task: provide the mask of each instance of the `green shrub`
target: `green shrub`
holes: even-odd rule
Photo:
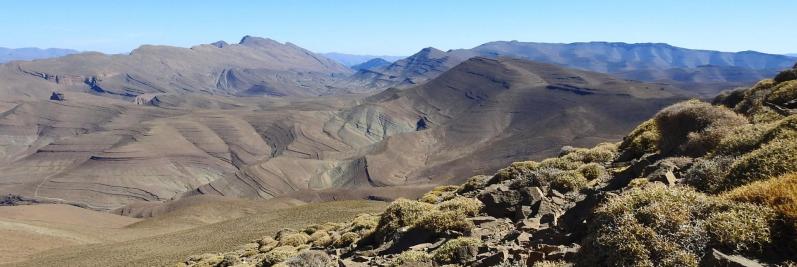
[[[469,234],[475,227],[472,221],[468,220],[466,214],[456,211],[434,211],[425,215],[415,226],[416,229],[436,235],[442,235],[448,231],[453,231],[464,234]]]
[[[715,193],[728,186],[727,176],[730,171],[731,166],[736,159],[735,157],[719,156],[712,158],[700,158],[695,161],[693,165],[689,168],[685,174],[685,182],[701,191]]]
[[[766,96],[766,100],[776,104],[782,105],[790,101],[797,99],[797,80],[790,80],[778,84],[773,88],[771,93]]]
[[[305,244],[309,241],[310,237],[309,235],[308,235],[303,232],[299,232],[299,233],[288,234],[283,236],[279,239],[279,246],[291,246],[296,247]]]
[[[735,89],[737,90],[727,91],[721,92],[712,102],[713,105],[721,105],[731,109],[733,109],[740,103],[744,100],[747,89]]]
[[[438,205],[438,209],[442,211],[454,211],[463,214],[467,216],[476,216],[479,212],[484,206],[482,202],[477,199],[473,198],[459,197],[454,198],[443,202]]]
[[[338,240],[335,240],[334,245],[336,247],[346,247],[357,242],[360,238],[360,237],[361,236],[356,233],[351,232],[347,232],[347,233],[342,234]]]
[[[534,263],[532,267],[565,267],[570,266],[567,262],[561,261],[552,261],[542,260],[544,261],[539,261]]]
[[[224,255],[222,261],[215,266],[220,267],[227,267],[236,265],[241,263],[241,262],[240,258],[235,254],[229,253]]]
[[[284,262],[288,267],[315,267],[336,266],[337,264],[333,265],[332,260],[326,252],[320,251],[304,251],[289,259]]]
[[[619,147],[619,150],[623,152],[624,160],[638,158],[647,153],[653,153],[659,150],[657,146],[661,135],[654,119],[649,120],[644,122],[635,128],[630,134],[625,137]]]
[[[775,76],[773,80],[777,84],[797,79],[797,69],[789,69],[791,70],[786,70],[781,72]]]
[[[775,178],[768,179],[752,183],[735,189],[724,194],[723,197],[742,202],[759,204],[770,207],[787,219],[793,222],[797,223],[797,173],[792,173]]]
[[[735,111],[751,116],[763,105],[763,101],[765,96],[772,90],[770,90],[776,83],[771,79],[766,79],[758,82],[754,86],[747,90],[746,90],[744,98],[734,109]]]
[[[717,146],[723,137],[736,127],[749,124],[746,118],[726,108],[712,105],[696,100],[690,100],[667,107],[655,115],[656,125],[661,135],[658,145],[659,150],[666,155],[685,155],[694,157],[703,155]]]
[[[438,248],[433,251],[433,258],[437,261],[443,263],[454,263],[465,259],[457,259],[457,250],[462,247],[477,247],[481,245],[481,240],[476,238],[468,237],[458,237],[458,238],[449,240]]]
[[[281,246],[273,249],[265,254],[263,260],[261,264],[265,266],[270,266],[284,261],[292,257],[297,255],[299,253],[296,247],[290,246]]]
[[[459,186],[453,185],[441,185],[443,186],[438,186],[433,189],[422,196],[418,201],[434,204],[447,200],[453,197],[455,192],[459,189]]]
[[[372,232],[378,226],[379,220],[379,216],[368,214],[359,214],[353,219],[348,231],[354,232],[362,234],[366,234]]]
[[[758,250],[772,242],[771,241],[770,223],[774,220],[774,212],[770,209],[755,205],[742,203],[738,203],[731,209],[711,214],[707,219],[707,228],[716,246],[724,247],[736,251],[745,251]]]
[[[587,178],[584,177],[581,172],[574,170],[564,171],[559,172],[552,176],[550,181],[550,186],[555,189],[562,192],[578,191],[586,187],[588,182]]]
[[[327,231],[323,230],[317,230],[319,231],[315,231],[312,235],[310,235],[308,240],[313,246],[318,247],[326,247],[332,244],[332,238]]]
[[[431,263],[433,260],[432,256],[428,253],[423,251],[411,250],[407,250],[398,255],[394,260],[392,266],[402,266],[414,263]]]
[[[486,184],[490,177],[485,175],[477,175],[470,178],[464,183],[463,183],[457,191],[457,193],[463,194],[461,193],[463,193],[475,191],[483,188],[486,187]]]
[[[604,176],[608,174],[607,173],[606,169],[602,165],[595,163],[589,163],[584,165],[583,165],[577,169],[587,180],[594,180]]]
[[[564,158],[549,158],[542,161],[536,169],[550,168],[562,170],[574,170],[578,168],[583,163]]]
[[[720,141],[714,152],[715,155],[735,156],[750,152],[760,146],[767,132],[771,131],[774,126],[773,124],[750,124],[734,129]]]
[[[636,179],[632,179],[629,183],[628,186],[632,188],[638,188],[646,186],[651,183],[649,181],[647,178],[634,178]]]
[[[540,163],[533,161],[524,161],[522,162],[514,162],[509,166],[505,168],[499,170],[495,175],[492,182],[498,182],[508,180],[517,179],[521,179],[527,177],[532,171],[536,170],[540,167]]]
[[[732,165],[727,178],[728,182],[725,186],[720,189],[724,190],[730,189],[754,181],[762,180],[770,177],[774,177],[797,171],[797,140],[774,140],[751,152],[742,156]]]
[[[662,185],[631,189],[626,191],[619,196],[610,199],[595,210],[594,217],[589,223],[589,235],[584,245],[583,262],[588,265],[631,266],[651,266],[658,264],[669,266],[697,266],[709,246],[720,246],[734,250],[734,252],[757,253],[755,249],[769,245],[768,234],[773,223],[771,210],[763,206],[739,204],[719,197],[709,196],[695,191],[687,187],[667,187]]]
[[[390,204],[381,216],[376,232],[381,238],[396,231],[398,229],[407,226],[413,226],[427,214],[435,210],[434,205],[428,203],[404,199],[399,199]]]
[[[589,149],[582,148],[578,148],[570,150],[560,158],[574,162],[593,163],[603,163],[613,161],[617,155],[616,153],[617,149],[617,145],[610,143],[601,143],[594,147]]]

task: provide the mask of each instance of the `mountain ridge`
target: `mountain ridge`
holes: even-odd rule
[[[5,63],[10,61],[21,60],[25,61],[29,60],[44,59],[64,56],[66,55],[79,53],[79,51],[71,49],[55,48],[45,48],[45,49],[33,47],[17,48],[8,48],[0,47],[0,64]]]

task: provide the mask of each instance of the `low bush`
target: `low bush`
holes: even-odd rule
[[[389,205],[380,217],[379,223],[376,229],[376,233],[378,237],[384,237],[402,227],[409,226],[413,226],[427,214],[431,212],[435,209],[434,205],[428,203],[404,199],[398,199]]]
[[[360,235],[356,233],[351,232],[347,232],[347,233],[342,234],[338,240],[335,240],[334,245],[335,247],[339,247],[339,248],[343,247],[347,247],[355,243],[360,239]]]
[[[316,231],[311,235],[310,236],[308,241],[314,246],[317,247],[325,247],[329,246],[333,242],[332,238],[327,231],[323,230],[318,230],[320,231]]]
[[[657,145],[661,136],[659,132],[654,119],[651,119],[642,123],[638,126],[629,134],[625,137],[619,147],[619,149],[622,153],[621,160],[628,160],[638,158],[647,153],[653,153],[659,150],[658,149]]]
[[[476,216],[484,206],[482,202],[477,199],[473,198],[459,197],[454,198],[443,202],[438,205],[438,209],[442,211],[452,211],[456,212],[461,213],[467,216]]]
[[[613,161],[617,155],[617,145],[610,143],[601,143],[594,147],[589,149],[582,148],[570,149],[560,158],[570,161],[574,162],[591,163],[603,163]]]
[[[292,246],[279,246],[264,254],[263,261],[262,259],[261,265],[265,266],[269,266],[277,264],[282,262],[292,257],[297,255],[299,252],[297,248]]]
[[[778,84],[773,88],[771,93],[766,96],[766,100],[779,105],[783,105],[788,102],[797,99],[797,80],[790,80]]]
[[[606,175],[607,175],[607,173],[606,169],[602,165],[595,163],[590,163],[583,165],[577,169],[587,180],[594,180],[602,177]]]
[[[543,169],[550,168],[562,170],[574,170],[583,164],[583,163],[563,157],[561,158],[549,158],[542,161],[536,169]]]
[[[481,245],[481,240],[476,238],[468,237],[461,237],[449,240],[438,248],[433,251],[433,257],[437,262],[444,263],[455,263],[465,259],[459,259],[456,252],[459,248],[466,247],[477,247]]]
[[[522,162],[514,162],[509,166],[505,168],[499,170],[491,180],[492,183],[508,180],[517,179],[521,179],[527,177],[530,173],[539,168],[541,164],[534,161],[524,161]]]
[[[583,262],[588,265],[631,266],[651,266],[660,264],[667,266],[697,266],[705,254],[706,249],[710,247],[719,247],[737,253],[759,253],[761,248],[771,244],[770,229],[774,223],[771,209],[758,205],[741,204],[723,198],[706,195],[695,191],[687,187],[671,187],[651,185],[626,191],[618,197],[611,198],[596,210],[593,218],[589,223],[589,236],[584,244]]]
[[[781,72],[775,76],[773,80],[774,80],[775,83],[781,83],[789,81],[796,80],[797,78],[797,69],[789,69],[791,70],[786,70]]]
[[[455,192],[460,188],[456,185],[441,185],[443,186],[438,186],[434,188],[430,191],[423,195],[418,201],[434,204],[447,200],[453,197]]]
[[[782,216],[792,222],[797,222],[797,173],[792,173],[778,177],[756,182],[736,188],[731,191],[724,193],[723,197],[742,202],[761,204],[772,208]]]
[[[774,212],[768,208],[762,208],[756,205],[741,203],[736,203],[732,209],[717,212],[710,215],[706,220],[706,227],[711,236],[715,247],[721,247],[735,251],[757,251],[772,241],[770,225],[774,218]]]
[[[718,155],[735,156],[747,153],[758,148],[763,141],[764,137],[774,126],[773,124],[765,124],[762,123],[758,124],[752,124],[739,127],[731,131],[723,138],[715,149],[714,154]]]
[[[289,267],[316,267],[337,266],[332,264],[332,260],[326,252],[320,251],[303,251],[297,255],[285,261],[284,264]]]
[[[463,213],[455,211],[434,211],[425,215],[415,226],[416,229],[432,234],[436,236],[441,236],[452,231],[462,234],[469,234],[475,227],[472,221],[467,220],[467,216]]]
[[[457,191],[457,193],[458,193],[462,194],[463,193],[475,191],[483,188],[486,187],[487,182],[490,178],[489,176],[483,175],[477,175],[470,178],[464,183],[463,183]]]
[[[734,128],[748,124],[748,119],[724,107],[714,106],[698,100],[689,100],[668,107],[660,111],[654,118],[661,137],[658,143],[659,150],[665,155],[683,155],[697,157],[711,151],[719,144],[723,137],[731,132]]]
[[[349,229],[346,230],[364,235],[369,233],[373,231],[378,225],[380,220],[379,216],[368,214],[359,214],[353,219]]]
[[[763,180],[770,177],[774,177],[797,171],[797,140],[793,139],[791,140],[774,140],[747,154],[740,156],[738,160],[732,165],[727,178],[728,183],[720,189],[726,190],[755,181]]]
[[[291,246],[296,247],[305,244],[309,241],[310,237],[309,235],[308,235],[303,232],[299,232],[299,233],[288,234],[283,236],[279,239],[279,246]]]
[[[578,191],[586,187],[588,182],[587,178],[580,172],[575,170],[571,170],[567,171],[561,171],[551,176],[551,180],[549,182],[551,187],[559,191],[564,192]]]
[[[706,192],[715,193],[728,186],[727,177],[733,163],[736,159],[735,157],[723,156],[719,156],[712,158],[700,158],[696,159],[693,165],[689,168],[685,174],[685,181],[688,185],[692,186],[701,191]]]
[[[738,89],[729,91],[725,91],[719,94],[712,102],[713,105],[721,105],[726,107],[730,109],[733,109],[740,103],[744,100],[747,88]]]
[[[562,261],[552,261],[542,260],[544,261],[539,261],[534,263],[532,266],[533,267],[565,267],[572,266],[566,262]]]
[[[398,255],[393,261],[392,266],[403,266],[415,263],[430,263],[433,261],[433,257],[428,253],[423,251],[411,250],[407,250]]]

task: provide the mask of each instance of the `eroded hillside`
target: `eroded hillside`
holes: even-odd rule
[[[272,236],[266,236],[231,252],[190,256],[178,266],[435,266],[440,265],[491,266],[730,266],[793,265],[797,254],[797,190],[794,183],[797,172],[797,71],[796,66],[749,88],[721,95],[711,104],[696,100],[684,101],[663,109],[633,130],[620,143],[603,143],[589,149],[565,147],[558,156],[540,161],[516,162],[490,176],[477,175],[458,186],[443,186],[436,188],[417,200],[397,199],[382,214],[362,214],[350,222],[313,224],[298,230],[285,229]]]
[[[298,192],[326,190],[332,200],[360,189],[356,198],[377,195],[396,196],[394,186],[425,186],[442,183],[457,183],[476,173],[490,173],[513,161],[554,155],[565,144],[585,146],[616,139],[662,107],[685,98],[688,93],[677,88],[620,80],[606,75],[513,59],[473,58],[423,85],[403,90],[392,89],[366,98],[357,95],[304,98],[267,98],[164,94],[149,98],[139,97],[137,103],[78,92],[63,92],[64,100],[30,100],[5,103],[0,118],[4,136],[0,157],[0,192],[42,200],[76,204],[99,210],[116,209],[135,202],[164,202],[195,194],[213,194],[236,197],[267,198],[288,194],[304,199]]]

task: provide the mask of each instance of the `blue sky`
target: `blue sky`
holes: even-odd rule
[[[790,0],[774,1],[717,1],[713,0],[629,1],[470,1],[466,0],[338,1],[234,1],[45,1],[10,0],[0,3],[0,47],[56,47],[117,53],[128,52],[141,44],[160,44],[186,47],[221,40],[236,42],[244,35],[268,37],[283,42],[288,41],[316,52],[340,52],[365,54],[408,55],[430,45],[440,49],[469,48],[489,41],[508,40],[547,42],[607,41],[638,42],[664,42],[683,47],[727,51],[755,50],[772,53],[797,53],[797,35],[794,30],[797,1]]]

